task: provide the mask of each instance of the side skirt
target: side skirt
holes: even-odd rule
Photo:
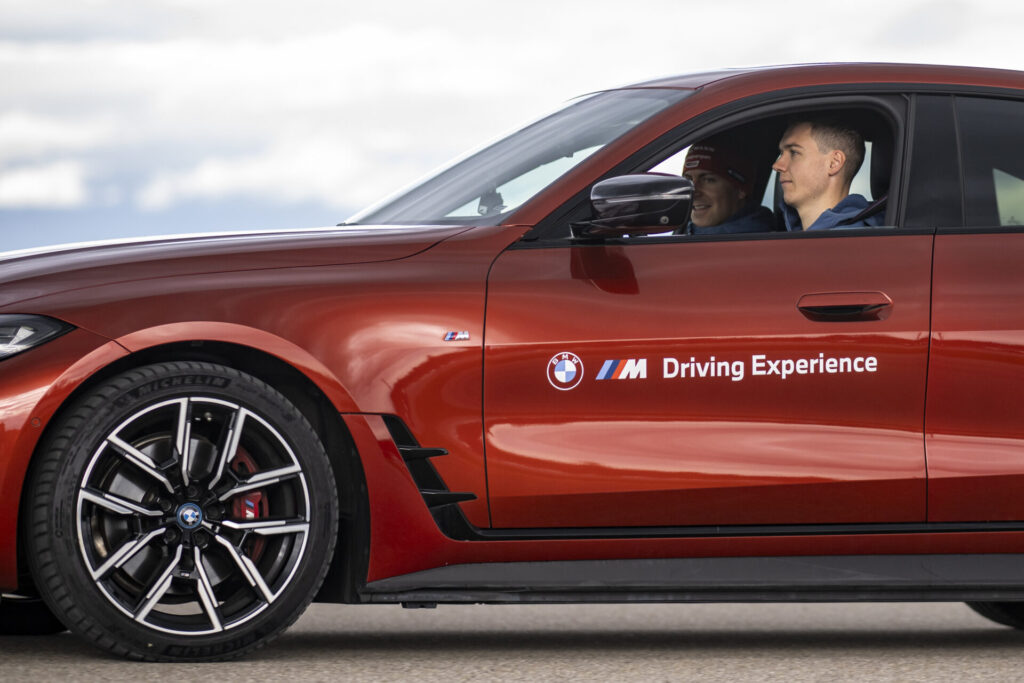
[[[500,563],[453,565],[384,579],[367,584],[361,592],[363,602],[384,603],[405,603],[409,606],[429,606],[440,603],[711,602],[930,601],[985,601],[1024,600],[1024,554],[916,555],[697,558]]]

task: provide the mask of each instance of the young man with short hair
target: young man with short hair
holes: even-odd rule
[[[789,126],[779,144],[780,155],[771,167],[778,173],[784,201],[784,216],[787,230],[820,230],[841,227],[858,227],[880,225],[884,218],[882,214],[860,217],[870,203],[860,194],[850,194],[851,184],[864,159],[864,141],[859,132],[837,120],[824,118],[798,121]]]

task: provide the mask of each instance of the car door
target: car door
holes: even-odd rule
[[[559,236],[515,245],[497,257],[489,275],[484,356],[484,420],[488,490],[494,528],[740,526],[924,522],[926,483],[923,430],[933,228],[888,228],[705,237],[668,236],[586,243]]]
[[[851,231],[698,241],[681,238],[603,245],[553,244],[506,250],[496,261],[489,277],[485,361],[484,411],[489,495],[494,527],[683,526],[886,522],[924,520],[925,477],[921,434],[927,351],[931,233]],[[828,313],[882,304],[879,313],[829,317]]]
[[[935,98],[929,125],[937,130],[934,148],[944,150],[935,168],[944,169],[941,177],[932,178],[932,192],[949,198],[935,246],[933,334],[926,421],[929,474],[929,520],[934,522],[1024,520],[1024,411],[1020,396],[1024,381],[1024,215],[1024,135],[1019,122],[1024,119],[1024,100],[964,96]],[[960,211],[960,176],[954,171],[962,160],[964,205]],[[959,160],[957,154],[955,122],[959,124]]]

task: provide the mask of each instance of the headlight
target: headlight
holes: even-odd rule
[[[54,319],[35,315],[3,314],[0,318],[0,360],[4,359],[53,339],[72,329],[73,326]]]

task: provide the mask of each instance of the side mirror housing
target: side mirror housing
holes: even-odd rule
[[[619,176],[596,183],[591,190],[590,198],[594,220],[572,224],[572,236],[578,238],[594,238],[664,232],[685,226],[689,219],[694,189],[692,182],[684,177],[664,174],[647,173]]]

